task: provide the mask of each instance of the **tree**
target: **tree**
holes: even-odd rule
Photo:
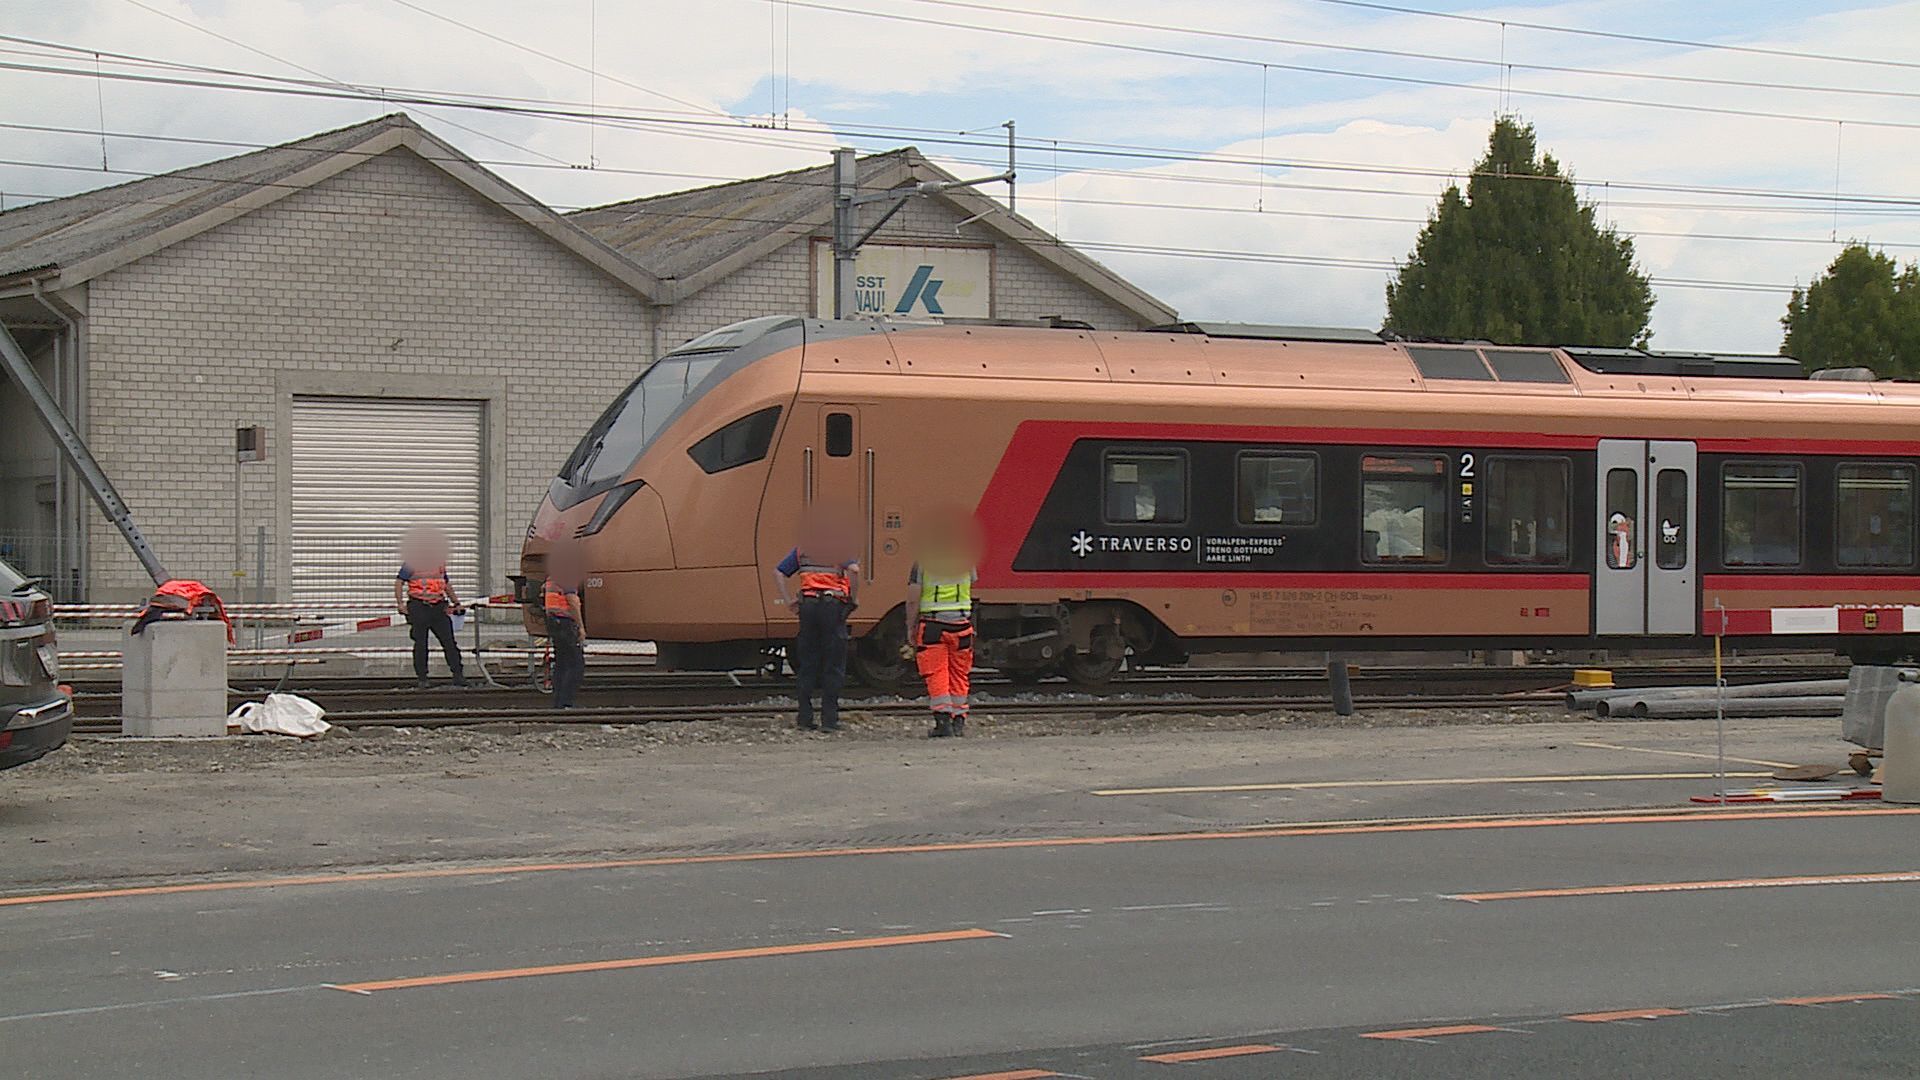
[[[1551,155],[1538,156],[1534,128],[1513,118],[1499,118],[1491,132],[1487,154],[1475,167],[1464,195],[1451,184],[1423,229],[1410,256],[1387,287],[1387,316],[1383,330],[1409,337],[1485,339],[1504,344],[1623,346],[1646,344],[1653,297],[1647,277],[1636,268],[1631,240],[1597,225],[1592,205],[1580,202],[1571,181]]]
[[[1795,288],[1781,322],[1786,333],[1781,352],[1799,359],[1807,368],[1867,366],[1883,377],[1920,375],[1920,267],[1910,263],[1903,271],[1894,260],[1858,244],[1850,244],[1806,290]]]

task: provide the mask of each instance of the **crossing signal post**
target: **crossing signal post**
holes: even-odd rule
[[[833,253],[833,315],[836,319],[852,317],[857,311],[855,263],[859,249],[893,217],[909,198],[1004,181],[1009,184],[1008,213],[1013,212],[1015,172],[1015,122],[1010,120],[1001,125],[1007,132],[1008,167],[1004,172],[990,176],[960,181],[930,181],[884,191],[861,194],[858,190],[856,151],[848,147],[837,148],[833,155],[834,196],[832,237]],[[863,231],[859,231],[857,217],[859,207],[878,203],[888,204],[878,220]]]

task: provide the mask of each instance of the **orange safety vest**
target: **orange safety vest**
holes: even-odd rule
[[[568,602],[568,591],[557,584],[552,579],[548,579],[543,588],[543,607],[548,616],[573,619],[575,614]]]
[[[844,599],[851,595],[851,581],[842,568],[808,563],[803,555],[797,577],[801,597],[833,596]]]
[[[445,602],[448,595],[448,581],[446,568],[442,566],[435,572],[427,575],[416,571],[407,583],[407,593],[410,598],[433,604]]]

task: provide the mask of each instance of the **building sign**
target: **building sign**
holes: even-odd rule
[[[913,246],[869,242],[861,248],[855,260],[855,310],[846,313],[849,317],[878,315],[923,317],[984,318],[992,317],[992,248],[984,247]],[[834,275],[831,243],[816,240],[813,246],[814,258],[815,314],[820,317],[832,317],[834,309]]]

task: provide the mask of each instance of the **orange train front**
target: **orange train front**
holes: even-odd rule
[[[1916,463],[1920,463],[1920,386],[1798,378],[1792,363],[1660,354],[1167,332],[827,321],[772,316],[714,331],[661,358],[607,410],[568,459],[530,526],[521,573],[536,593],[553,538],[577,538],[590,571],[584,604],[593,637],[658,641],[665,667],[755,667],[794,633],[769,577],[811,504],[849,515],[863,562],[854,667],[871,681],[909,682],[912,668],[896,659],[915,528],[957,504],[975,512],[985,538],[977,587],[980,663],[1024,676],[1060,672],[1085,683],[1107,679],[1125,656],[1164,664],[1201,650],[1578,646],[1652,640],[1678,645],[1722,629],[1733,639],[1799,633],[1798,644],[1833,644],[1861,657],[1909,656],[1920,637],[1920,575],[1915,548]]]

